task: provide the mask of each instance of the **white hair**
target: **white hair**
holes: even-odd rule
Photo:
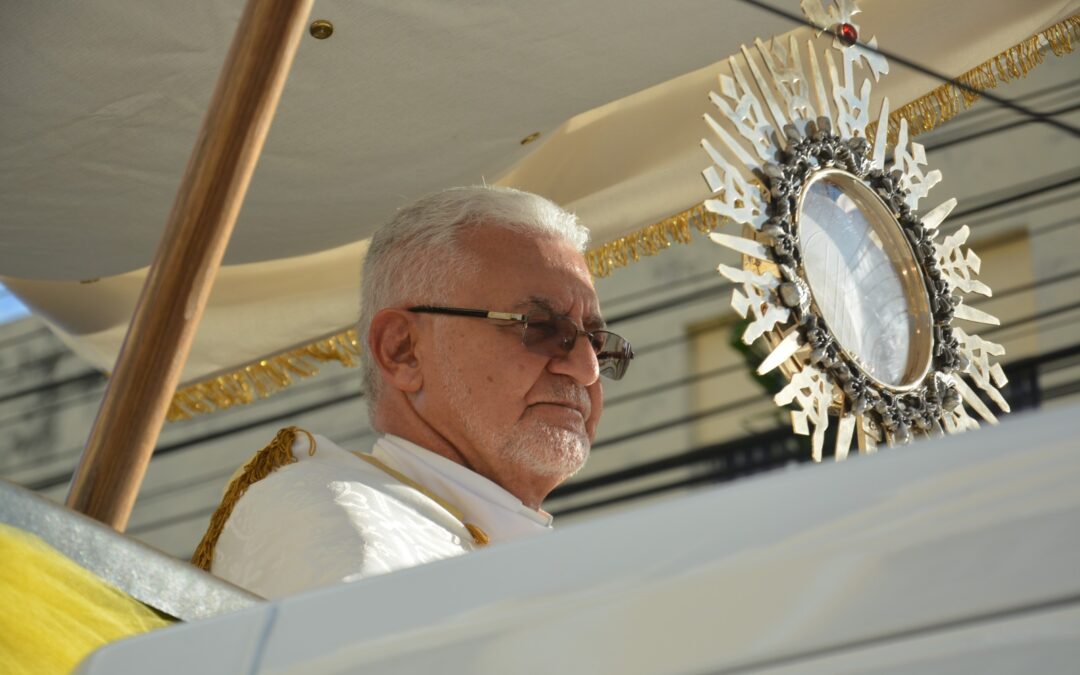
[[[459,270],[470,268],[470,254],[459,245],[461,235],[468,229],[481,225],[499,227],[522,234],[562,239],[584,254],[590,234],[575,216],[543,197],[511,188],[488,186],[475,186],[449,189],[429,195],[398,211],[391,221],[376,232],[367,251],[362,269],[361,304],[358,328],[364,349],[361,360],[369,414],[373,412],[380,393],[381,383],[377,366],[367,353],[368,335],[373,316],[384,308],[417,304],[445,304],[448,291],[454,287]]]

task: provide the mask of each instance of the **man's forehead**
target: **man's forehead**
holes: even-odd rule
[[[598,328],[604,325],[596,295],[584,256],[572,244],[553,234],[520,231],[495,225],[479,225],[466,234],[467,247],[480,256],[472,278],[478,289],[492,300],[493,289],[502,302],[511,301],[516,311],[539,309],[562,315],[582,314],[582,325]]]

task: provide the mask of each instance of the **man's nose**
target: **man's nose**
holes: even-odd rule
[[[547,367],[551,372],[570,376],[576,381],[584,386],[588,386],[596,382],[599,377],[599,366],[597,356],[592,347],[587,335],[579,334],[570,352],[552,358]]]

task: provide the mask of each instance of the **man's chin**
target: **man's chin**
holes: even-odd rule
[[[552,434],[551,443],[541,455],[547,460],[543,463],[549,470],[543,474],[552,477],[560,477],[564,480],[578,473],[587,461],[590,450],[590,443],[584,434],[563,429],[558,429]]]
[[[559,427],[548,427],[537,430],[515,447],[513,451],[517,456],[514,461],[538,475],[563,480],[567,479],[576,474],[584,466],[590,451],[590,443],[588,437],[583,433]]]

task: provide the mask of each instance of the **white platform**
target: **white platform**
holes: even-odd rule
[[[307,593],[213,619],[180,625],[110,645],[90,656],[77,672],[87,675],[154,672],[163,675],[262,673],[717,673],[1075,673],[1080,658],[1080,408],[1009,417],[1002,426],[832,465],[802,466],[566,527],[548,537],[498,546],[466,556],[355,583]]]

